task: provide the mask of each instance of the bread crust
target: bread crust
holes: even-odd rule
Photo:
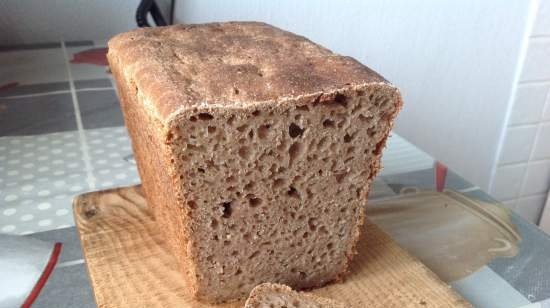
[[[275,103],[323,93],[332,93],[346,87],[372,83],[389,83],[381,76],[352,58],[335,54],[305,38],[260,22],[226,22],[195,25],[178,25],[166,27],[142,28],[117,35],[109,41],[109,54],[116,54],[126,75],[133,76],[135,85],[146,98],[152,110],[163,123],[186,109],[221,106],[240,108],[264,102]]]

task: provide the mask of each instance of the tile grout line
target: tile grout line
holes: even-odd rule
[[[533,156],[534,156],[536,146],[538,141],[540,137],[540,134],[542,130],[542,126],[541,123],[538,123],[536,131],[535,136],[530,152],[528,160],[526,164],[526,168],[523,175],[519,193],[518,195],[518,199],[522,196],[527,184],[527,181],[529,169],[530,164],[534,162]],[[540,218],[541,217],[537,217],[537,222]]]
[[[507,129],[512,129],[531,128],[536,127],[540,124],[549,124],[550,122],[550,120],[549,120],[542,119],[535,122],[525,123],[512,124],[508,125]]]
[[[95,190],[96,188],[95,184],[96,180],[92,172],[92,168],[88,145],[84,131],[79,104],[74,83],[74,81],[70,67],[68,54],[67,49],[63,40],[61,40],[61,44],[66,66],[67,74],[69,81],[70,90],[72,99],[79,136],[81,146],[82,158],[84,161],[87,177],[86,179],[90,190]]]
[[[545,157],[547,158],[535,159],[529,159],[526,161],[514,162],[498,164],[498,168],[503,167],[513,167],[525,165],[525,166],[538,163],[542,163],[545,162],[550,161],[550,157]]]
[[[71,90],[61,90],[57,91],[54,91],[38,93],[30,94],[15,95],[11,96],[0,97],[2,99],[15,99],[22,98],[35,97],[51,95],[72,93],[71,92]],[[88,88],[81,88],[74,91],[80,92],[91,91],[103,91],[114,90],[114,88],[110,87],[92,87]]]
[[[518,85],[524,86],[535,85],[546,85],[550,84],[550,79],[529,79],[527,80],[522,80],[518,82]]]

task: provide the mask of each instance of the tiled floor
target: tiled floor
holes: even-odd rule
[[[98,52],[104,51],[104,47],[89,41],[71,43],[43,44],[33,47],[25,46],[0,50],[0,233],[26,234],[74,226],[71,205],[74,195],[87,191],[139,182],[135,166],[131,158],[131,148],[111,78],[107,68],[101,61],[90,61],[89,53],[96,60]]]

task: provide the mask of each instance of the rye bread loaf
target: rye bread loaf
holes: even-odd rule
[[[285,285],[267,283],[263,283],[254,288],[246,302],[244,308],[344,308],[349,307],[344,304],[331,299],[316,296],[311,294],[301,293],[294,291],[289,287]]]
[[[394,119],[402,104],[399,90],[378,74],[351,58],[338,55],[304,38],[263,23],[251,22],[229,22],[139,29],[118,35],[110,40],[108,58],[117,86],[125,121],[130,134],[139,172],[147,199],[174,255],[178,258],[189,289],[195,297],[211,302],[219,302],[246,297],[252,288],[262,282],[284,283],[298,289],[316,287],[341,278],[346,271],[360,233],[370,183],[380,168],[380,157]]]

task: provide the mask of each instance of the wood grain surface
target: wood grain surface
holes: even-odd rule
[[[195,301],[186,292],[186,286],[177,267],[175,259],[167,249],[159,229],[149,211],[140,186],[133,186],[83,194],[74,199],[75,219],[94,291],[97,306],[101,308],[110,307],[242,307],[244,302],[238,302],[215,306]],[[471,307],[467,302],[433,274],[430,270],[400,247],[385,233],[371,222],[367,220],[364,235],[358,246],[358,254],[352,263],[350,274],[344,282],[330,285],[312,292],[318,295],[335,299],[347,303],[353,307]]]

